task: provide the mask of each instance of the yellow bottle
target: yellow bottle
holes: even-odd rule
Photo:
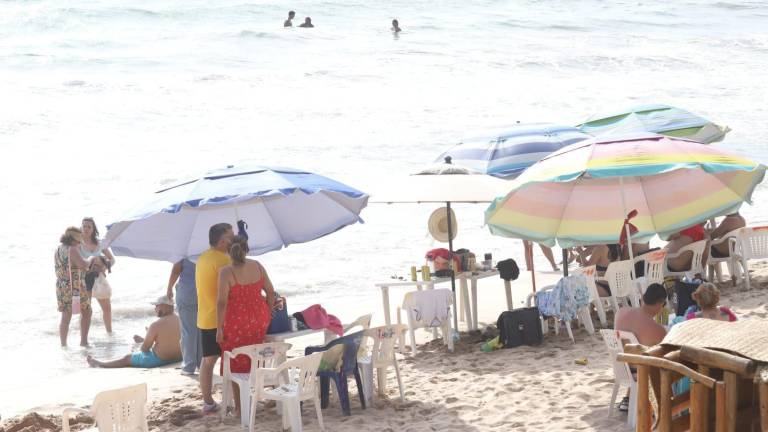
[[[415,266],[411,266],[410,270],[411,272],[411,280],[413,281],[417,281],[417,270]]]

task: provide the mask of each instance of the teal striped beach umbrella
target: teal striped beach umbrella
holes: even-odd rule
[[[683,109],[661,104],[635,106],[626,110],[594,116],[576,127],[587,133],[596,136],[648,132],[674,137],[688,139],[707,144],[721,141],[730,130],[727,126],[721,126]]]

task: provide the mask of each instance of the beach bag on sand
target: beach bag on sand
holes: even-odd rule
[[[502,312],[497,321],[497,327],[499,330],[499,342],[506,348],[511,348],[523,345],[539,345],[543,340],[543,336],[542,329],[539,317],[539,310],[535,307],[518,309]]]

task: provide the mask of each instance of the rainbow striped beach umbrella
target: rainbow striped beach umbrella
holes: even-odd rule
[[[593,116],[584,123],[576,126],[584,132],[597,136],[647,132],[688,139],[707,144],[724,140],[725,135],[731,130],[726,126],[721,126],[683,109],[667,105],[654,104],[635,106],[625,110]]]
[[[680,230],[714,217],[734,212],[745,202],[750,202],[752,191],[763,180],[766,166],[721,149],[692,141],[650,134],[596,138],[571,145],[546,157],[529,168],[511,184],[511,191],[505,196],[497,198],[485,211],[485,220],[492,234],[534,241],[551,246],[557,242],[562,248],[577,245],[616,243],[628,210],[637,210],[638,214],[632,221],[639,231],[632,236],[634,242],[644,242],[656,234],[664,238]]]
[[[571,126],[564,126],[547,123],[532,123],[528,124],[518,124],[500,133],[488,137],[471,139],[455,146],[443,153],[435,161],[441,162],[445,157],[450,156],[455,164],[467,167],[481,173],[507,179],[515,178],[528,167],[545,156],[568,145],[590,138],[591,136]]]

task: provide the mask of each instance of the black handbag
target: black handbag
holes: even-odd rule
[[[518,277],[520,272],[517,264],[514,259],[508,259],[497,262],[497,268],[500,274],[500,278],[506,281],[516,280]]]

